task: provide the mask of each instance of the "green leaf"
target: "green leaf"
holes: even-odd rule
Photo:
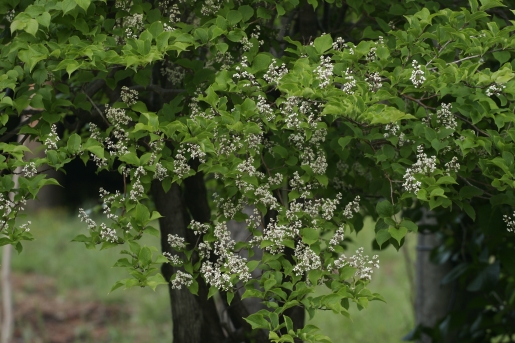
[[[436,183],[439,185],[444,184],[457,184],[456,180],[453,177],[449,176],[443,176],[439,178]]]
[[[230,26],[234,26],[243,19],[243,17],[241,13],[238,11],[232,10],[230,11],[229,11],[226,18]]]
[[[140,164],[140,161],[136,154],[137,153],[131,152],[128,153],[120,157],[119,158],[120,161],[137,166],[141,165]]]
[[[273,279],[267,279],[264,284],[264,288],[265,292],[268,292],[273,286],[277,284],[277,280]]]
[[[347,145],[348,145],[353,138],[352,136],[346,136],[338,139],[338,143],[344,150]]]
[[[400,227],[399,229],[392,227],[391,226],[388,230],[388,231],[393,238],[400,244],[403,237],[404,238],[405,237],[408,231],[409,230],[405,227]]]
[[[403,219],[400,224],[401,227],[404,227],[408,229],[408,231],[413,232],[418,232],[418,226],[413,222],[408,219]]]
[[[497,0],[480,0],[481,4],[480,10],[483,11],[485,11],[492,8],[499,7],[506,7],[501,1]]]
[[[242,20],[245,22],[249,20],[254,14],[254,10],[251,6],[247,5],[243,5],[238,8],[238,10],[242,15]]]
[[[312,228],[305,228],[301,230],[301,234],[302,240],[303,242],[309,245],[316,243],[319,239],[319,232],[316,230]]]
[[[228,292],[226,294],[227,298],[227,302],[229,306],[230,305],[234,297],[234,292]]]
[[[376,234],[376,240],[379,246],[380,247],[387,241],[391,238],[391,234],[385,229],[381,229],[383,230],[379,230]]]
[[[74,155],[79,152],[82,139],[81,138],[78,134],[75,133],[71,135],[68,140],[67,145],[68,152],[73,155]]]
[[[265,329],[270,330],[270,323],[260,314],[253,314],[248,317],[243,319],[252,326],[252,329]]]
[[[80,6],[85,12],[89,8],[91,1],[92,0],[74,0],[76,4]]]
[[[158,273],[154,275],[147,278],[147,285],[150,287],[155,291],[156,287],[159,285],[167,285],[168,283],[162,275],[163,274]]]
[[[376,210],[380,217],[385,218],[389,218],[395,214],[394,209],[392,205],[389,201],[385,200],[381,200],[376,206]]]
[[[34,36],[35,36],[38,30],[39,25],[36,19],[30,19],[30,20],[26,22],[25,31],[30,34]]]
[[[333,41],[330,35],[327,34],[322,36],[315,39],[314,41],[314,45],[318,53],[321,54],[328,50],[332,48],[332,45]]]
[[[151,259],[152,255],[150,248],[146,247],[141,248],[140,253],[139,251],[138,258],[139,264],[143,267],[145,267],[149,265],[152,261]]]
[[[476,196],[480,196],[483,195],[484,192],[480,189],[476,187],[470,186],[465,186],[461,188],[459,193],[460,195],[463,199],[470,199]]]

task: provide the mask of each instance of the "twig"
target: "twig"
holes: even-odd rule
[[[90,102],[94,108],[95,108],[102,118],[107,125],[110,126],[110,124],[104,116],[102,112],[95,103],[85,91],[81,91],[86,95],[87,98]]]
[[[457,117],[471,125],[475,129],[479,132],[486,136],[486,137],[490,137],[490,135],[484,131],[480,129],[475,125],[467,119],[463,117],[458,114],[456,114]]]

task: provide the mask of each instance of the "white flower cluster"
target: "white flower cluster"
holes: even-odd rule
[[[382,86],[382,80],[380,75],[378,72],[374,72],[374,73],[369,74],[366,79],[369,89],[373,92],[377,92]]]
[[[413,164],[411,168],[407,168],[404,177],[403,177],[405,182],[403,184],[404,189],[408,192],[416,194],[420,189],[421,183],[414,178],[413,174],[421,174],[430,175],[435,171],[436,167],[436,156],[428,157],[423,151],[423,146],[421,145],[417,147],[417,160],[415,164]]]
[[[450,129],[456,129],[457,125],[456,119],[450,110],[451,108],[451,104],[442,103],[441,105],[441,109],[436,111],[438,112],[436,114],[437,118],[436,119],[437,123],[443,125],[445,128]]]
[[[138,97],[138,92],[125,86],[121,87],[121,92],[120,96],[122,101],[129,107],[137,103]]]
[[[455,155],[451,160],[451,161],[446,163],[445,166],[447,176],[448,174],[449,176],[451,172],[458,172],[460,168],[460,164],[458,163],[458,159]]]
[[[515,217],[515,212],[513,212],[512,217],[511,217],[507,215],[503,215],[503,220],[507,225],[507,231],[510,232],[515,232],[515,219],[512,218]]]
[[[497,96],[501,95],[501,92],[507,87],[504,85],[502,85],[495,83],[487,87],[486,94],[488,97],[492,97],[493,95],[497,95]]]
[[[181,286],[190,287],[193,282],[193,277],[189,274],[178,270],[173,280],[171,280],[171,288],[174,289],[180,289],[183,287]]]
[[[386,131],[383,136],[386,138],[392,137],[396,137],[400,129],[400,127],[398,124],[392,123],[390,124],[386,124],[385,127],[385,131]]]
[[[243,56],[239,66],[236,66],[235,69],[238,72],[234,74],[233,73],[233,77],[239,80],[247,80],[251,82],[249,84],[245,84],[245,86],[249,86],[251,85],[256,86],[260,85],[259,84],[256,80],[255,76],[251,73],[250,73],[245,70],[242,69],[244,68],[248,68],[248,58],[245,56]]]
[[[280,66],[277,65],[277,60],[273,59],[266,72],[263,77],[268,83],[273,84],[278,84],[282,77],[288,73],[288,69],[284,63]]]
[[[14,20],[15,15],[15,11],[16,10],[12,9],[8,11],[5,15],[6,20],[10,23]]]
[[[266,98],[261,95],[258,95],[258,100],[257,98],[256,106],[258,110],[259,113],[265,116],[266,120],[270,122],[274,120],[275,117],[271,105],[267,102]]]
[[[359,203],[360,201],[360,196],[356,196],[354,200],[348,204],[346,206],[342,215],[348,219],[351,219],[353,216],[353,212],[356,213],[358,213],[360,209]]]
[[[333,269],[340,269],[348,265],[349,266],[357,269],[354,277],[358,279],[367,280],[371,280],[371,276],[373,272],[372,267],[378,269],[379,267],[379,262],[378,255],[374,255],[370,260],[368,255],[363,255],[363,249],[362,247],[357,250],[355,255],[348,257],[344,255],[340,256],[337,260],[334,261],[333,265],[330,264],[327,269],[329,270]]]
[[[301,158],[301,165],[308,165],[312,170],[314,174],[322,175],[326,173],[325,172],[328,166],[324,152],[322,149],[319,149],[316,154],[310,147],[305,147],[300,156]]]
[[[114,137],[114,141],[109,137],[106,138],[105,141],[107,148],[111,151],[113,155],[118,156],[122,156],[128,153],[128,145],[129,140],[128,138],[129,134],[128,133],[123,126],[127,126],[130,121],[130,117],[126,113],[124,109],[118,108],[113,108],[106,105],[106,116],[108,120],[114,127],[111,133]]]
[[[222,0],[205,0],[202,5],[201,10],[201,14],[204,16],[209,16],[219,11],[222,5]],[[186,2],[183,0],[181,0],[181,2]]]
[[[338,37],[332,44],[332,45],[333,50],[344,51],[342,50],[348,47],[345,41],[342,37]]]
[[[101,187],[99,191],[102,202],[103,213],[106,214],[106,215],[108,219],[117,220],[118,218],[117,214],[112,213],[112,207],[115,202],[119,202],[123,201],[123,194],[122,194],[117,190],[114,195],[110,193],[109,192],[102,188]]]
[[[124,23],[126,38],[129,38],[138,39],[140,33],[144,30],[143,15],[138,13],[132,15],[127,17],[124,19]]]
[[[240,43],[241,45],[242,43],[242,49],[244,52],[249,51],[254,46],[252,42],[248,39],[249,38],[245,36],[241,38]]]
[[[164,168],[160,162],[157,162],[155,166],[156,167],[155,172],[153,178],[159,180],[159,181],[163,181],[167,176],[168,178],[168,171],[165,167]]]
[[[247,260],[234,253],[233,250],[236,243],[231,237],[225,222],[215,224],[214,235],[217,239],[214,243],[214,253],[219,259],[214,263],[207,261],[203,262],[200,271],[207,283],[220,289],[227,290],[232,286],[231,280],[231,275],[236,274],[241,282],[246,282],[252,277],[246,264]],[[206,251],[206,247],[202,247],[202,250]]]
[[[78,217],[79,217],[81,222],[85,222],[88,226],[88,229],[93,229],[97,227],[97,226],[96,222],[92,220],[88,214],[83,208],[79,208],[79,213]],[[1,193],[0,195],[1,197]]]
[[[416,60],[413,60],[412,64],[413,70],[411,75],[410,80],[416,88],[420,87],[425,81],[426,79],[424,75],[424,72]]]
[[[375,47],[371,47],[369,51],[365,57],[365,60],[368,62],[372,62],[376,60],[377,59],[377,55],[376,54],[377,48]]]
[[[173,4],[171,8],[169,10],[169,20],[172,24],[180,22],[180,18],[181,14],[177,4]]]
[[[175,158],[174,163],[173,173],[179,177],[182,180],[185,176],[190,170],[191,169],[188,163],[187,159],[185,155],[186,149],[184,148],[178,148],[177,151]]]
[[[3,193],[0,193],[0,213],[2,214],[0,217],[0,231],[4,230],[7,231],[9,227],[8,225],[9,215],[16,211],[23,211],[26,204],[25,198],[20,199],[17,203],[9,199],[9,197],[5,197]],[[18,207],[18,209],[15,208]]]
[[[320,82],[319,86],[320,88],[324,88],[328,86],[330,84],[331,78],[333,74],[333,70],[334,66],[331,61],[331,57],[326,57],[325,59],[322,55],[320,58],[320,63],[318,67],[314,70],[314,73],[316,77]]]
[[[23,167],[22,172],[24,176],[24,177],[29,178],[35,176],[38,172],[36,166],[37,165],[33,162],[29,162]]]
[[[53,123],[51,126],[51,131],[48,135],[44,142],[45,147],[46,145],[45,153],[49,150],[58,150],[57,143],[60,139],[57,133],[57,126]]]
[[[347,68],[345,74],[345,78],[347,81],[347,82],[343,84],[341,89],[347,94],[351,95],[354,94],[354,88],[355,88],[357,84],[350,68]]]
[[[133,5],[133,1],[131,0],[116,0],[115,4],[115,8],[128,12],[129,12],[132,5]]]
[[[248,135],[246,141],[245,139],[245,143],[247,143],[247,149],[252,150],[259,148],[260,145],[263,140],[263,133],[261,132],[260,134],[256,134],[252,133],[249,135]]]
[[[168,234],[167,240],[169,244],[173,249],[177,250],[181,250],[185,248],[186,247],[185,240],[184,238],[179,236],[175,234]]]
[[[231,280],[230,279],[230,275],[222,272],[219,265],[213,263],[209,261],[203,261],[200,271],[206,282],[206,283],[219,289],[224,291],[228,291],[232,286]]]
[[[335,251],[334,247],[341,243],[344,239],[345,238],[344,231],[345,228],[342,224],[336,231],[334,235],[329,242],[329,250],[334,252]]]
[[[238,199],[235,204],[232,198],[227,199],[219,197],[216,193],[212,196],[214,197],[214,201],[217,205],[217,207],[225,217],[229,219],[233,219],[236,213],[242,210],[245,204],[242,198]]]
[[[289,223],[289,225],[279,225],[275,220],[271,219],[268,225],[263,231],[263,236],[256,236],[251,240],[251,244],[258,246],[263,240],[271,241],[273,243],[265,247],[265,250],[273,254],[277,254],[283,252],[285,247],[283,243],[284,239],[293,239],[297,238],[302,227],[302,222],[297,220]]]
[[[256,25],[251,35],[251,38],[255,38],[258,42],[260,47],[261,46],[264,44],[264,40],[260,40],[259,38],[261,34],[261,29],[260,25]]]
[[[175,255],[168,252],[163,252],[162,255],[168,259],[169,263],[175,266],[179,266],[183,264],[183,262],[179,257],[178,255]]]
[[[239,150],[243,147],[243,143],[241,142],[241,138],[238,136],[229,136],[231,137],[223,136],[219,136],[218,143],[219,143],[218,154],[220,155],[224,155],[228,156]]]
[[[204,234],[208,231],[209,227],[209,225],[198,222],[194,220],[192,220],[189,225],[190,229],[194,231],[195,235],[199,235]]]
[[[226,70],[230,68],[234,63],[234,59],[230,52],[227,51],[223,53],[219,51],[217,51],[217,53],[214,58],[214,62],[216,63],[220,63],[221,64],[220,69],[222,70]]]
[[[312,270],[320,269],[322,266],[321,260],[319,255],[314,252],[310,247],[300,242],[296,247],[294,255],[297,261],[296,265],[293,269],[293,272],[298,276],[308,272]]]
[[[165,76],[170,83],[175,86],[177,86],[181,84],[184,79],[186,75],[186,69],[181,66],[176,66],[171,63],[172,62],[167,61],[163,65],[161,69],[160,68],[161,75]]]
[[[109,228],[105,223],[101,223],[100,226],[101,228],[100,233],[100,237],[104,240],[111,243],[115,243],[118,241],[118,237],[116,233],[116,230],[114,229]]]
[[[134,182],[132,183],[132,187],[129,193],[129,199],[134,202],[137,202],[143,196],[144,192],[144,188],[142,184],[140,179],[142,175],[146,175],[146,173],[145,169],[141,166],[139,166],[135,171],[133,175]]]
[[[32,221],[27,221],[27,223],[21,225],[20,228],[23,232],[29,232],[30,230],[29,225],[33,224],[30,222]]]
[[[356,268],[356,272],[354,275],[355,278],[363,280],[372,280],[373,268],[379,269],[379,255],[373,255],[370,261],[367,254],[363,256],[363,248],[359,248],[354,256],[346,257],[345,255],[339,256],[341,257],[334,262],[334,267],[338,269],[342,268],[348,265],[353,268]],[[331,266],[328,266],[329,271]]]

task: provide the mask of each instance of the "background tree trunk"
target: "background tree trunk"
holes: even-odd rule
[[[442,243],[441,240],[436,233],[428,232],[419,232],[418,237],[416,271],[416,293],[415,306],[416,326],[420,325],[431,328],[447,315],[451,301],[452,295],[452,284],[441,285],[441,281],[445,275],[449,273],[452,268],[450,262],[440,265],[435,264],[430,261],[431,251]],[[424,333],[418,343],[436,343],[432,338]],[[441,342],[447,342],[450,340],[445,340]]]

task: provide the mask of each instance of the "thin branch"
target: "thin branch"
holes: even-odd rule
[[[399,90],[399,95],[407,99],[415,102],[421,106],[426,109],[430,109],[434,110],[437,108],[429,106],[425,104],[421,101],[418,99],[412,97],[406,94],[402,93]]]
[[[475,129],[479,132],[486,136],[487,137],[492,137],[489,134],[484,131],[480,129],[470,121],[467,119],[463,117],[458,114],[456,114],[457,117],[471,125]]]
[[[460,179],[461,178],[464,181],[470,186],[480,190],[485,194],[491,197],[493,197],[493,195],[489,193],[485,190],[478,187],[469,182],[466,178],[460,175],[458,175]],[[489,201],[489,198],[482,197],[478,196],[474,196],[479,198],[488,199]]]
[[[83,94],[85,94],[87,98],[100,115],[101,117],[108,126],[110,126],[110,124],[104,116],[103,113],[98,107],[88,94],[84,91],[83,90]]]

